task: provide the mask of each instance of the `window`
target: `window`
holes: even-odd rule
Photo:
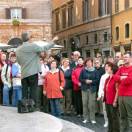
[[[90,43],[89,42],[89,38],[90,37],[86,36],[86,44]]]
[[[85,21],[89,19],[89,0],[83,0],[83,9],[82,7],[83,11],[83,16],[82,14],[83,18],[83,21]]]
[[[99,14],[99,16],[103,16],[106,15],[107,11],[107,0],[99,0],[98,8],[99,12],[98,10]]]
[[[55,14],[56,24],[56,31],[60,30],[60,21],[59,12],[58,10]]]
[[[119,0],[115,0],[115,12],[118,12],[119,10]]]
[[[91,50],[87,50],[86,53],[86,57],[90,57],[91,56],[90,51]]]
[[[94,36],[94,43],[97,43],[97,33],[95,33]]]
[[[103,53],[105,57],[109,57],[110,55],[110,51],[108,50],[106,51],[103,52]]]
[[[62,10],[62,28],[66,28],[66,8],[65,8],[63,9]]]
[[[70,6],[69,4],[68,11],[68,26],[72,26],[73,24],[73,20],[74,16],[73,13],[74,15],[73,11],[74,7],[73,9],[73,4],[71,4]]]
[[[66,40],[63,41],[64,45],[65,50],[67,46],[66,45]]]
[[[125,0],[125,9],[128,9],[129,7],[129,0]]]
[[[15,19],[21,19],[22,17],[22,12],[21,8],[12,8],[11,11],[11,19],[17,18]]]
[[[99,51],[99,49],[94,49],[94,55],[96,56]]]
[[[107,0],[107,14],[111,14],[112,10],[112,0]]]
[[[127,24],[125,24],[125,38],[129,38],[130,34],[130,26],[127,22]]]
[[[21,8],[16,7],[12,8],[6,8],[6,19],[15,19],[13,18],[18,19],[25,19],[26,17],[26,8]]]
[[[108,40],[108,33],[106,32],[104,32],[104,42],[107,42]]]
[[[119,27],[116,27],[115,32],[116,32],[116,36],[115,36],[117,41],[118,39],[119,41]]]

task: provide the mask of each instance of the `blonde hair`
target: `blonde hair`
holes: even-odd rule
[[[69,58],[63,58],[61,62],[61,63],[63,66],[64,62],[68,61],[69,62],[70,61]]]

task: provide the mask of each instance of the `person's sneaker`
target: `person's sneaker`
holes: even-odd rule
[[[104,126],[105,128],[108,127],[108,122],[105,122]]]
[[[85,125],[88,121],[85,119],[86,120],[82,121]]]
[[[92,124],[96,124],[96,121],[92,120],[91,122]]]

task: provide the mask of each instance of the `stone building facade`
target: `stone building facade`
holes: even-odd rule
[[[111,55],[111,4],[111,0],[62,0],[64,1],[58,0],[52,0],[52,11],[53,25],[52,27],[53,31],[53,35],[58,35],[59,39],[58,43],[62,44],[65,47],[62,53],[64,56],[68,56],[71,52],[75,50],[79,50],[82,54],[83,57],[86,57],[91,56],[91,57],[95,56],[97,52],[100,52],[105,56]]]
[[[132,27],[132,0],[116,0],[114,1],[113,2],[112,8],[113,6],[112,11],[112,39],[113,37],[112,42],[113,49],[116,51],[114,52],[118,51],[121,51],[123,53],[126,51],[132,51],[132,29],[131,31]]]
[[[51,23],[51,0],[1,0],[0,3],[0,42],[7,43],[12,39],[15,38],[20,38],[22,32],[30,32],[33,41],[34,40],[49,40],[52,38]],[[16,25],[14,24],[14,20],[16,20],[20,22],[20,23]]]

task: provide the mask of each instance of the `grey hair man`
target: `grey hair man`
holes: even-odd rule
[[[73,54],[73,60],[71,60],[70,66],[72,69],[76,67],[78,63],[78,60],[81,55],[79,51],[74,51]]]
[[[23,44],[19,47],[17,48],[16,52],[17,60],[21,67],[22,81],[22,97],[25,98],[29,98],[29,97],[35,101],[36,103],[36,92],[38,84],[38,73],[41,72],[40,64],[40,60],[39,57],[41,52],[46,51],[54,46],[54,43],[52,42],[48,44],[50,45],[46,45],[42,47],[41,47],[35,44],[30,42],[30,37],[29,33],[25,33],[27,32],[23,33],[22,33],[21,37],[22,37]],[[27,89],[30,88],[30,90]]]

